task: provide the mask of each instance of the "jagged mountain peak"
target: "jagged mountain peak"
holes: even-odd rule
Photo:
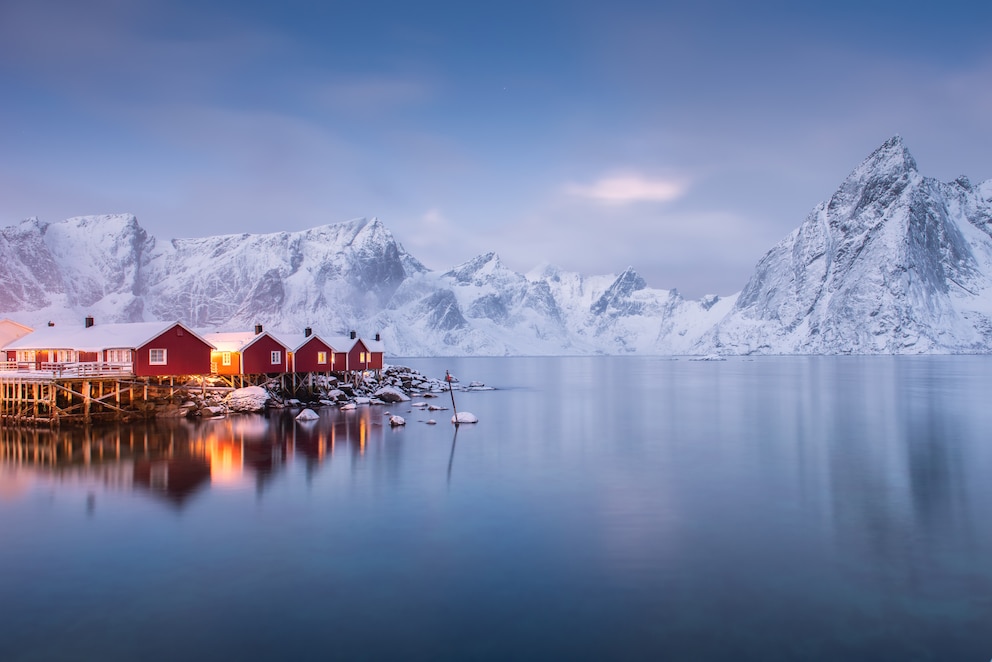
[[[365,328],[380,332],[394,356],[589,353],[896,353],[992,351],[992,180],[973,185],[965,176],[946,184],[922,176],[901,137],[894,136],[869,155],[840,185],[829,201],[816,206],[802,224],[764,256],[741,294],[687,301],[675,290],[652,290],[632,266],[617,274],[587,276],[544,264],[524,276],[505,266],[496,252],[484,253],[444,273],[430,271],[408,254],[376,216],[299,231],[218,236],[156,243],[130,214],[76,217],[50,224],[33,218],[0,230],[0,314],[25,313],[20,322],[39,324],[92,314],[109,321],[178,319],[199,327],[247,327],[258,322],[273,330]]]
[[[900,135],[895,135],[886,141],[871,154],[855,169],[854,173],[867,172],[893,172],[918,171],[918,165],[906,146],[903,139]]]
[[[617,278],[613,286],[617,289],[627,292],[631,292],[643,289],[647,287],[647,283],[636,271],[632,266],[628,266]]]
[[[913,353],[937,351],[974,351],[992,341],[992,326],[986,301],[992,289],[992,265],[986,256],[992,255],[990,236],[975,232],[992,216],[992,205],[960,182],[950,186],[922,176],[898,135],[879,147],[841,185],[828,204],[816,206],[801,226],[763,256],[730,315],[717,326],[711,346],[719,351],[833,353]]]
[[[487,252],[463,263],[448,271],[444,275],[452,278],[459,283],[468,283],[503,275],[508,271],[498,256],[495,252]]]
[[[631,267],[627,267],[614,281],[598,300],[594,302],[590,308],[591,313],[599,315],[612,308],[622,310],[628,313],[633,310],[628,302],[629,297],[635,292],[645,289],[647,285],[646,281]]]

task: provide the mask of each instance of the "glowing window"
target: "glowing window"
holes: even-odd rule
[[[322,351],[317,353],[317,360],[318,364],[326,364],[327,362],[327,352]]]

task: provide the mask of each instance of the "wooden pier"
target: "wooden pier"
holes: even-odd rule
[[[118,421],[148,418],[153,415],[157,403],[173,398],[178,391],[191,389],[185,382],[178,386],[173,378],[136,378],[132,376],[62,377],[34,374],[0,374],[0,421],[7,423],[57,425],[114,420]]]

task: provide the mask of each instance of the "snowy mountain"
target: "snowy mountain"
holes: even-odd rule
[[[391,356],[540,354],[837,353],[988,352],[992,344],[992,181],[974,187],[965,177],[948,184],[923,177],[899,137],[887,141],[849,176],[829,201],[816,207],[797,230],[769,251],[740,295],[687,301],[675,290],[651,289],[632,267],[618,274],[587,277],[546,265],[523,275],[509,269],[491,252],[442,273],[429,270],[403,249],[378,219],[363,219],[296,232],[230,235],[164,242],[148,235],[131,215],[78,217],[52,224],[33,219],[0,230],[0,314],[30,325],[76,321],[89,314],[103,321],[179,320],[196,328],[241,329],[260,323],[270,329],[296,333],[309,326],[331,335],[381,332]]]
[[[737,299],[734,309],[699,344],[696,350],[729,353],[884,353],[989,352],[992,342],[992,180],[975,187],[964,176],[948,184],[922,176],[900,137],[893,137],[871,155],[843,182],[828,202],[817,205],[799,228],[768,252]]]

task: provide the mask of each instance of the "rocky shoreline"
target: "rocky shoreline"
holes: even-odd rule
[[[233,389],[206,389],[191,387],[181,393],[173,405],[157,413],[159,417],[209,418],[241,413],[256,413],[274,409],[294,408],[313,409],[324,407],[337,407],[343,410],[352,409],[360,405],[384,405],[408,401],[415,397],[429,399],[448,392],[449,383],[442,379],[428,377],[409,367],[387,365],[378,376],[368,373],[355,383],[344,382],[334,377],[321,377],[316,381],[309,398],[286,392],[277,378],[262,385]],[[494,390],[479,382],[472,382],[465,386],[456,381],[449,386],[456,391]],[[442,410],[448,407],[417,402],[413,406],[430,410]]]

